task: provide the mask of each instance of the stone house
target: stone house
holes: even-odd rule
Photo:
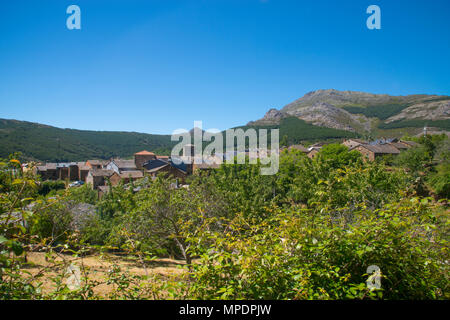
[[[59,176],[57,169],[57,164],[55,163],[48,163],[41,165],[37,165],[34,170],[34,172],[38,175],[40,175],[42,180],[57,180]]]
[[[110,191],[110,186],[98,186],[98,198],[101,199],[104,195]]]
[[[134,163],[136,168],[139,169],[143,169],[143,166],[146,162],[157,159],[157,156],[152,152],[146,151],[148,150],[144,150],[134,154]]]
[[[113,170],[115,172],[119,174],[123,172],[124,171],[136,171],[137,169],[136,165],[134,160],[113,159],[112,159],[106,166],[105,169],[109,170]]]
[[[125,184],[144,178],[144,173],[141,171],[125,171],[121,173],[114,172],[109,179],[110,179],[111,185],[115,186],[119,184],[122,180]]]
[[[350,149],[353,149],[358,146],[364,144],[368,144],[368,141],[363,140],[354,138],[352,138],[344,140],[342,144],[346,146]]]
[[[78,178],[79,181],[83,181],[86,182],[86,178],[88,174],[91,169],[92,168],[88,166],[84,163],[86,162],[77,162],[79,175]]]
[[[369,160],[369,161],[373,161],[378,158],[387,155],[398,155],[400,152],[397,148],[390,144],[386,143],[387,144],[372,145],[366,144],[357,146],[357,147],[353,149],[356,150],[360,152],[363,156],[363,158]]]
[[[176,164],[169,160],[168,162],[158,159],[152,160],[144,163],[143,167],[145,168],[146,173],[150,175],[151,177],[155,177],[159,174],[163,172],[167,173],[168,175],[181,180],[183,183],[188,173],[186,164],[182,162],[181,164]]]
[[[312,159],[319,153],[320,149],[319,147],[310,147],[308,152],[307,155],[310,159]]]
[[[69,166],[69,180],[72,181],[76,181],[80,180],[79,177],[79,167],[77,163],[70,163]]]
[[[400,142],[394,141],[396,142],[392,142],[388,143],[390,145],[396,148],[400,151],[402,151],[406,150],[410,148],[411,147],[406,144],[404,144]]]
[[[86,183],[91,185],[94,190],[98,188],[99,186],[103,186],[105,185],[108,178],[111,177],[114,172],[113,170],[99,169],[93,169],[95,170],[90,170],[86,178]]]
[[[85,164],[92,169],[104,169],[105,167],[109,162],[108,160],[87,160]]]

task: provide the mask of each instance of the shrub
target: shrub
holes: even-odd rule
[[[450,199],[450,163],[444,163],[437,166],[435,173],[430,176],[429,182],[432,188],[438,197],[443,198]]]
[[[29,229],[30,234],[36,235],[41,239],[46,239],[55,244],[64,242],[67,238],[68,235],[71,230],[72,215],[66,203],[62,203],[58,201],[51,201],[49,202],[43,202],[37,205],[37,207],[33,209],[35,213],[31,217]]]
[[[52,196],[56,191],[65,189],[66,187],[66,185],[64,181],[57,180],[59,181],[45,181],[41,183],[38,193],[43,196],[46,196],[50,194],[51,192]]]
[[[94,205],[96,204],[98,197],[98,195],[96,191],[92,189],[92,185],[85,184],[84,185],[77,187],[75,187],[68,189],[68,192],[67,199],[72,200],[79,203],[86,203]]]
[[[358,299],[374,298],[395,299],[449,299],[448,274],[448,250],[444,236],[448,229],[444,221],[433,214],[433,207],[425,200],[414,200],[388,205],[379,210],[373,211],[362,208],[358,211],[348,215],[345,210],[314,212],[307,210],[280,210],[270,219],[253,226],[246,225],[245,221],[237,219],[231,222],[224,234],[206,230],[190,241],[206,244],[196,247],[201,262],[193,265],[191,294],[193,298],[208,299]],[[381,268],[381,290],[371,290],[365,285],[368,278],[367,269],[371,264]]]

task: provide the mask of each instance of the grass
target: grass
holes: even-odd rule
[[[94,293],[103,297],[107,297],[113,290],[113,285],[106,283],[109,271],[114,266],[119,266],[121,270],[133,275],[143,276],[148,275],[157,275],[162,279],[180,275],[184,272],[179,266],[184,265],[184,261],[165,258],[160,258],[148,261],[143,264],[134,257],[115,254],[94,254],[82,257],[74,257],[70,255],[58,254],[54,254],[46,259],[46,253],[40,252],[27,252],[27,263],[24,264],[23,271],[27,272],[36,277],[35,284],[42,281],[42,289],[43,293],[47,293],[52,292],[55,288],[55,284],[49,279],[65,272],[68,264],[75,264],[82,270],[86,271],[86,273],[82,272],[91,281],[98,281],[100,284],[94,287]]]

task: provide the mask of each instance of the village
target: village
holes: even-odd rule
[[[154,179],[161,172],[176,178],[177,185],[184,183],[186,177],[199,170],[209,170],[217,168],[229,157],[237,155],[217,154],[201,164],[196,164],[193,160],[194,145],[189,144],[184,146],[182,155],[175,162],[170,156],[158,155],[152,152],[145,150],[135,153],[133,159],[123,159],[117,158],[108,160],[100,159],[93,159],[83,162],[41,163],[34,167],[35,173],[41,176],[42,180],[52,180],[73,181],[69,186],[75,187],[84,184],[89,184],[93,189],[98,191],[99,198],[110,190],[111,186],[116,186],[121,182],[125,184],[142,179],[147,176]],[[387,155],[396,156],[401,152],[417,145],[414,141],[406,141],[395,138],[389,139],[379,139],[371,142],[355,138],[343,140],[342,144],[350,150],[355,150],[361,153],[364,159],[368,161],[374,161],[379,158]],[[298,144],[280,148],[280,151],[296,149],[304,153],[312,160],[326,143],[315,143],[308,147]],[[258,152],[245,150],[246,156],[254,157],[258,155]]]

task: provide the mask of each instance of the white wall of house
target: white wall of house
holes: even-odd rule
[[[118,174],[120,174],[120,172],[119,168],[115,163],[114,161],[110,161],[106,167],[106,169],[111,170],[112,170]]]

